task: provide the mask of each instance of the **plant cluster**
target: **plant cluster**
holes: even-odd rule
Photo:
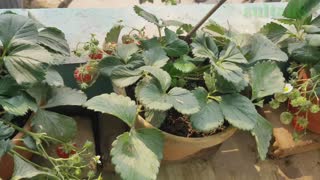
[[[285,124],[292,124],[295,130],[294,138],[297,139],[306,133],[306,129],[308,125],[310,114],[314,114],[320,112],[319,101],[319,93],[320,71],[319,67],[320,27],[320,16],[312,17],[320,0],[310,1],[296,1],[292,0],[288,4],[283,14],[284,18],[278,19],[266,25],[261,29],[261,33],[265,34],[268,38],[279,45],[288,55],[290,60],[288,66],[287,71],[289,75],[287,89],[282,93],[275,94],[274,99],[270,102],[271,108],[279,108],[281,103],[287,103],[287,111],[283,112],[280,117],[281,122]]]
[[[142,36],[144,28],[134,35],[125,33],[122,37],[122,42],[117,43],[123,26],[119,25],[115,26],[107,33],[104,44],[99,49],[104,51],[103,57],[96,65],[97,69],[96,74],[109,76],[115,88],[124,88],[130,97],[123,96],[126,94],[103,94],[92,98],[83,105],[89,109],[116,116],[130,127],[130,131],[122,134],[114,141],[111,153],[113,163],[123,179],[156,179],[162,157],[163,143],[163,134],[158,128],[167,120],[168,112],[173,110],[181,116],[185,116],[196,131],[205,132],[212,132],[226,123],[239,129],[249,131],[255,137],[260,158],[265,160],[272,132],[272,125],[257,112],[256,106],[263,106],[266,97],[274,94],[283,92],[285,85],[285,80],[281,71],[277,64],[287,62],[288,56],[278,46],[261,33],[249,34],[243,34],[231,29],[227,29],[214,22],[208,24],[194,35],[191,40],[184,39],[183,35],[191,30],[191,25],[175,21],[161,19],[135,5],[134,9],[137,15],[156,25],[160,36],[149,38]],[[135,125],[137,119],[142,117],[155,128],[138,129]],[[113,50],[110,54],[102,48],[113,43]],[[88,52],[84,47],[80,47],[74,52]],[[97,61],[88,55],[89,61],[85,66]],[[129,37],[130,41],[123,41]]]
[[[53,111],[52,108],[60,106],[78,106],[83,104],[87,99],[85,93],[64,86],[63,79],[53,67],[53,65],[58,65],[63,63],[70,53],[68,44],[62,31],[53,27],[46,27],[34,19],[12,13],[13,12],[7,12],[0,15],[0,39],[1,43],[0,52],[1,55],[0,60],[0,159],[4,156],[12,156],[14,160],[14,170],[13,179],[37,178],[41,179],[45,178],[56,179],[81,179],[83,168],[90,166],[95,166],[95,164],[90,165],[83,159],[87,157],[93,157],[90,150],[92,147],[92,142],[87,142],[81,147],[76,147],[70,142],[76,134],[77,126],[73,118]],[[21,151],[29,152],[44,158],[51,165],[47,167],[32,162],[18,153]],[[55,144],[59,145],[59,157],[52,157],[46,152],[45,147],[50,144]],[[12,139],[18,133],[23,133],[22,137],[18,139]],[[94,178],[93,172],[90,172],[90,179]],[[61,155],[62,151],[64,154],[63,158]]]

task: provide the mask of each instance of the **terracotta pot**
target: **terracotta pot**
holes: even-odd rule
[[[211,136],[196,138],[189,138],[178,136],[162,131],[164,135],[165,143],[164,141],[163,158],[164,161],[177,161],[184,160],[195,157],[199,156],[199,152],[211,152],[209,151],[205,151],[215,146],[220,144],[226,140],[230,137],[235,133],[237,129],[233,127],[229,127],[224,131]],[[135,125],[136,128],[155,128],[140,116],[139,115]],[[125,89],[116,87],[117,86],[113,85],[114,92],[118,94],[126,95]],[[202,156],[206,153],[202,153],[200,155]]]
[[[198,138],[189,138],[178,136],[171,134],[167,133],[163,131],[162,132],[164,135],[165,143],[164,141],[163,157],[164,155],[163,160],[168,161],[172,161],[185,160],[194,157],[199,152],[215,146],[222,143],[230,137],[236,132],[236,128],[230,127],[224,131],[211,136],[204,137]],[[140,116],[139,116],[136,122],[136,128],[153,128],[153,126],[145,120]]]
[[[308,115],[308,125],[307,129],[315,133],[320,134],[320,112],[316,113],[311,113],[309,110]],[[309,71],[305,69],[303,69],[299,72],[298,77],[300,79],[309,79],[311,76]],[[291,108],[290,103],[288,103],[288,110],[293,113],[296,113],[298,111],[297,108],[292,107]],[[315,104],[319,104],[319,102],[315,99],[311,101]],[[305,113],[300,113],[299,116],[305,117]]]
[[[4,180],[9,180],[13,173],[14,168],[14,164],[13,157],[12,158],[9,154],[5,154],[0,160],[0,180],[1,178]],[[23,142],[22,142],[17,139],[22,139],[24,135],[24,134],[20,132],[12,139],[12,143],[15,145],[24,146]],[[32,155],[32,153],[26,151],[20,150],[15,150],[24,157],[28,159],[31,159]],[[30,123],[28,122],[24,127],[24,129],[29,130],[31,129]]]

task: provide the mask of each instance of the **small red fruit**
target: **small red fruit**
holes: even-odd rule
[[[89,57],[94,60],[99,60],[103,58],[103,52],[100,50],[97,51],[97,52],[89,54]]]
[[[84,67],[78,67],[74,72],[74,78],[75,78],[77,82],[82,83],[87,83],[91,82],[93,78],[90,72],[91,67],[90,66],[86,66]]]
[[[117,47],[117,43],[115,42],[109,42],[105,44],[104,47],[104,51],[109,55],[113,55],[116,48]]]
[[[307,128],[308,124],[308,120],[302,117],[296,116],[295,116],[292,122],[292,124],[296,132],[301,132],[303,131]]]
[[[72,155],[76,153],[75,149],[76,145],[77,144],[73,144],[74,148],[66,145],[59,145],[56,149],[56,154],[59,156],[57,157],[64,158],[68,158]]]

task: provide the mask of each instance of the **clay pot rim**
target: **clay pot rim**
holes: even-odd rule
[[[151,128],[155,128],[159,130],[167,137],[171,139],[173,139],[182,142],[186,142],[190,143],[194,142],[197,143],[202,141],[206,141],[205,142],[211,139],[215,139],[219,136],[223,137],[230,134],[234,134],[237,130],[238,129],[232,126],[227,127],[226,129],[221,132],[209,136],[201,137],[185,137],[179,136],[163,131],[160,129],[155,127],[147,121],[141,116],[139,115],[138,117],[140,121],[143,121],[146,126],[146,127]]]

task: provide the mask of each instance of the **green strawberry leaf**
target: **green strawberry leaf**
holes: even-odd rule
[[[118,42],[119,37],[120,33],[123,28],[123,26],[121,25],[116,25],[112,27],[109,32],[108,31],[105,38],[105,42],[110,43],[114,42]]]
[[[68,116],[67,116],[53,112],[47,111],[42,109],[38,109],[34,116],[32,117],[31,121],[31,125],[34,132],[41,133],[45,133],[49,136],[60,140],[64,142],[67,142],[73,139],[76,134],[77,129],[77,125],[74,119]]]
[[[163,92],[166,92],[169,88],[171,84],[171,78],[169,74],[165,71],[159,68],[154,67],[150,66],[144,66],[140,68],[140,69],[149,73],[153,75],[159,82],[161,86]]]
[[[0,104],[4,110],[11,114],[18,116],[24,115],[30,110],[35,110],[37,109],[37,105],[36,104],[30,97],[25,94],[20,94],[22,95],[17,95],[13,97],[8,98],[6,97],[0,96]]]
[[[118,87],[122,87],[120,88],[126,87],[133,84],[139,80],[142,76],[143,75],[142,73],[143,71],[139,69],[133,70],[131,70],[127,68],[124,66],[120,66],[112,70],[111,77],[112,82]]]
[[[159,23],[159,19],[154,15],[146,11],[139,7],[140,6],[135,5],[134,8],[135,13],[139,16],[145,19],[145,20],[158,26],[162,26]]]
[[[169,59],[169,57],[167,56],[165,51],[160,47],[155,47],[143,52],[143,58],[146,65],[151,66],[158,67],[158,68],[162,67],[166,64]]]
[[[128,97],[127,97],[113,93],[109,94],[104,94],[97,96],[94,97],[86,102],[84,105],[87,108],[98,112],[111,114],[112,115],[120,119],[130,126],[133,126],[136,116],[137,107],[134,101],[133,101]]]
[[[126,64],[128,63],[132,55],[138,51],[139,49],[137,45],[133,43],[129,44],[121,44],[117,45],[116,51],[115,54]]]
[[[263,117],[259,114],[258,113],[257,121],[255,127],[251,130],[251,134],[256,137],[255,138],[260,159],[265,160],[272,137],[273,128],[270,122],[268,121]]]
[[[260,33],[264,35],[274,43],[280,42],[278,41],[286,34],[288,30],[283,26],[279,24],[274,22],[271,22],[265,25],[260,29]]]
[[[16,80],[18,84],[31,83],[35,83],[40,81],[44,79],[46,74],[45,73],[48,64],[54,64],[54,59],[48,51],[44,48],[39,45],[34,44],[32,45],[25,44],[23,45],[16,46],[9,49],[8,54],[5,55],[3,59],[6,67],[12,77]]]
[[[108,56],[106,57],[101,60],[100,61],[98,67],[99,65],[99,69],[102,75],[109,76],[107,77],[111,76],[113,70],[120,66],[124,66],[125,65],[121,60],[120,58],[113,56]]]
[[[184,55],[182,56],[177,60],[173,63],[173,66],[180,71],[184,73],[188,73],[193,71],[196,67],[192,62],[193,59],[189,56],[188,55]]]
[[[225,35],[225,34],[227,30],[223,27],[221,26],[217,23],[215,21],[209,20],[209,25],[208,23],[205,27],[207,31],[208,30],[216,33],[221,35]]]
[[[16,95],[21,88],[12,77],[8,76],[7,76],[0,78],[0,95],[7,96],[12,96]]]
[[[46,176],[50,176],[49,180],[50,179],[57,179],[59,178],[55,178],[55,176],[47,172],[41,171],[37,169],[30,164],[26,162],[19,157],[15,155],[14,156],[14,172],[12,177],[11,180],[29,179],[31,179],[43,175],[47,177],[45,179],[49,178]]]
[[[216,90],[216,81],[214,75],[210,73],[211,74],[204,72],[203,78],[205,82],[207,88],[210,92]]]
[[[13,147],[12,142],[11,144],[11,139],[6,139],[8,140],[0,140],[0,158],[10,151]]]
[[[158,130],[153,128],[144,129],[132,130],[121,135],[113,142],[112,147],[111,153],[112,159],[112,163],[115,164],[115,169],[120,175],[122,179],[127,180],[156,180],[162,157],[163,145],[163,137],[162,132]]]
[[[151,48],[161,47],[161,45],[157,37],[153,37],[153,38],[145,40],[141,40],[141,46],[146,50],[153,49]]]
[[[318,4],[320,3],[320,0],[291,0],[287,5],[283,13],[283,16],[288,18],[295,19],[302,19],[310,15]]]
[[[38,43],[54,51],[63,55],[69,56],[70,55],[70,51],[68,43],[63,32],[60,30],[54,27],[46,27],[39,32]]]
[[[288,59],[288,57],[285,52],[281,51],[281,49],[270,40],[266,37],[260,34],[256,34],[252,36],[251,47],[249,54],[250,54],[249,62],[252,63],[257,62],[263,60],[270,60],[282,62],[286,62]]]
[[[223,62],[219,64],[217,64],[213,63],[214,66],[217,73],[225,79],[230,82],[234,84],[239,84],[244,78],[244,73],[242,69],[237,65],[233,63],[229,62]]]
[[[250,73],[250,82],[252,89],[252,99],[257,99],[272,95],[276,93],[280,93],[283,92],[283,88],[285,85],[285,80],[281,71],[278,66],[274,63],[270,62],[264,62],[262,63],[258,63],[254,66],[251,69],[249,75]]]
[[[240,63],[244,64],[248,63],[248,62],[244,56],[242,54],[239,49],[238,49],[236,44],[232,42],[230,42],[227,47],[225,51],[224,49],[220,54],[219,60],[231,62],[236,63]]]
[[[42,107],[46,108],[50,108],[60,106],[72,105],[75,106],[81,106],[87,99],[86,95],[81,91],[73,89],[66,87],[52,87],[49,93],[49,97],[46,104]]]
[[[234,84],[234,83],[228,81],[221,76],[217,74],[214,76],[216,77],[215,84],[216,87],[219,92],[224,93],[239,93],[245,89],[248,85],[249,79],[247,76],[247,74],[244,74],[244,78],[238,83]]]
[[[45,81],[51,86],[64,86],[64,81],[62,77],[59,73],[59,72],[52,68],[48,68],[45,77]]]
[[[191,114],[195,113],[199,110],[199,106],[197,100],[192,93],[185,89],[176,87],[172,89],[167,93],[162,91],[158,86],[154,79],[150,80],[145,79],[140,82],[136,88],[136,95],[138,100],[149,109],[154,110],[166,111],[173,107],[179,112],[183,114]]]
[[[193,53],[195,57],[209,58],[213,60],[217,59],[219,51],[218,48],[213,39],[206,34],[201,32],[202,33],[197,33],[197,34],[193,41],[191,45],[193,49],[192,50]]]
[[[166,118],[167,117],[167,113],[166,111],[162,111],[150,110],[146,109],[145,114],[144,112],[145,118],[146,122],[147,121],[155,127],[159,128],[162,124]]]
[[[194,96],[196,97],[199,103],[200,107],[200,111],[190,116],[190,120],[192,124],[193,127],[198,130],[204,132],[208,132],[217,128],[221,125],[222,125],[224,121],[224,117],[218,103],[212,100],[208,100],[207,95],[208,97],[208,93],[203,87],[199,87],[193,91]]]
[[[189,50],[189,46],[188,46],[187,42],[183,41],[184,40],[179,39],[175,32],[174,32],[167,28],[165,28],[165,33],[166,45],[164,49],[167,52],[168,56],[173,57],[178,57],[185,54],[188,54]]]
[[[3,48],[7,50],[13,46],[16,46],[20,44],[33,44],[37,42],[38,38],[38,31],[34,21],[26,17],[20,15],[10,14],[1,14],[0,17],[0,25],[1,23],[0,32],[0,40],[2,43]]]
[[[288,50],[290,58],[291,59],[294,61],[301,63],[312,65],[314,65],[318,63],[319,62],[320,52],[318,48],[319,47],[316,47],[310,46],[305,43],[290,43],[288,46]]]
[[[244,130],[252,130],[256,124],[258,116],[258,114],[255,108],[255,107],[250,100],[246,97],[239,94],[232,94],[228,95],[224,95],[222,96],[222,100],[220,103],[220,107],[223,113],[225,118],[229,123],[238,128]]]
[[[3,140],[7,139],[11,137],[15,131],[13,128],[5,124],[4,123],[1,118],[0,125],[0,141]],[[1,158],[1,154],[0,156]]]

